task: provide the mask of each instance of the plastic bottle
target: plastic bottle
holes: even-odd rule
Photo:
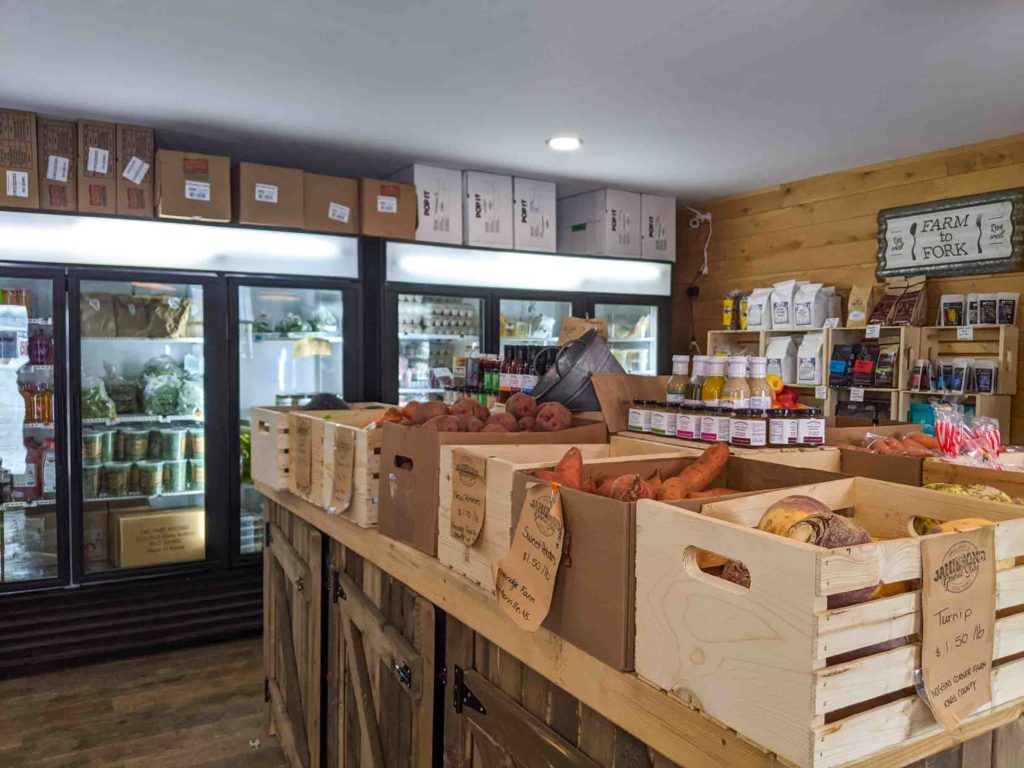
[[[707,375],[708,356],[700,355],[693,356],[693,369],[692,374],[689,379],[688,388],[685,404],[692,406],[698,406],[703,405],[702,394],[702,387]]]
[[[509,346],[504,349],[504,356],[499,365],[499,402],[506,403],[511,393],[511,387],[512,369],[513,365],[512,358],[513,348]]]
[[[524,348],[524,370],[521,379],[521,389],[526,394],[531,394],[535,388],[539,379],[534,362],[538,348],[532,346]]]
[[[702,385],[701,392],[701,401],[708,406],[718,406],[721,396],[725,381],[724,377],[726,362],[726,358],[722,356],[714,356],[708,360],[708,374]]]
[[[772,389],[766,378],[767,357],[749,357],[748,385],[750,393],[750,408],[757,410],[769,410],[772,405]]]
[[[719,404],[724,407],[730,407],[736,409],[749,409],[750,391],[747,379],[747,358],[742,356],[727,357],[727,377],[724,381],[719,398]]]
[[[671,404],[681,405],[686,401],[689,383],[688,369],[689,365],[689,357],[685,355],[673,355],[672,360],[672,374],[667,384],[667,392],[666,401]]]

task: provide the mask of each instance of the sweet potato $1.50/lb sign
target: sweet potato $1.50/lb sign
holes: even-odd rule
[[[452,490],[450,529],[451,537],[467,546],[473,546],[479,537],[484,524],[486,512],[486,457],[464,450],[457,449],[453,451]]]
[[[950,731],[958,730],[962,720],[992,701],[991,678],[994,645],[996,564],[994,526],[986,526],[966,531],[923,537],[921,541],[922,569],[922,665],[919,690],[940,725]]]
[[[560,496],[557,484],[537,483],[528,488],[508,555],[495,565],[496,595],[500,609],[522,629],[532,632],[539,628],[550,610],[557,573],[562,554],[564,523]]]

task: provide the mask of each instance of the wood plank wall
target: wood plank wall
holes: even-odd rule
[[[695,208],[713,213],[713,232],[708,250],[709,276],[698,275],[708,226],[696,231],[690,228],[691,211],[680,207],[678,214],[679,241],[673,289],[673,352],[686,353],[692,332],[703,350],[708,330],[721,327],[721,298],[730,290],[766,286],[788,277],[836,285],[841,292],[854,284],[875,282],[877,218],[879,209],[1024,186],[1024,134],[825,175],[724,198],[694,204]],[[941,294],[995,291],[1024,291],[1024,272],[929,280],[929,316],[934,315]],[[1013,399],[1012,441],[1024,443],[1024,418],[1020,406],[1024,392],[1024,365],[1018,373],[1018,396]],[[691,285],[699,286],[699,297],[691,301],[685,293]]]

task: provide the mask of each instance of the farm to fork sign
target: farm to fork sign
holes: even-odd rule
[[[878,215],[878,263],[876,274],[880,278],[902,275],[963,275],[1021,270],[1022,247],[1024,243],[1024,189],[1015,189],[882,210]]]

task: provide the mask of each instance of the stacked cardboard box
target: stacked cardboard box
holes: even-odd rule
[[[0,174],[3,178],[0,187],[0,206],[24,208],[39,208],[39,189],[37,151],[36,117],[33,113],[13,110],[0,110]]]

